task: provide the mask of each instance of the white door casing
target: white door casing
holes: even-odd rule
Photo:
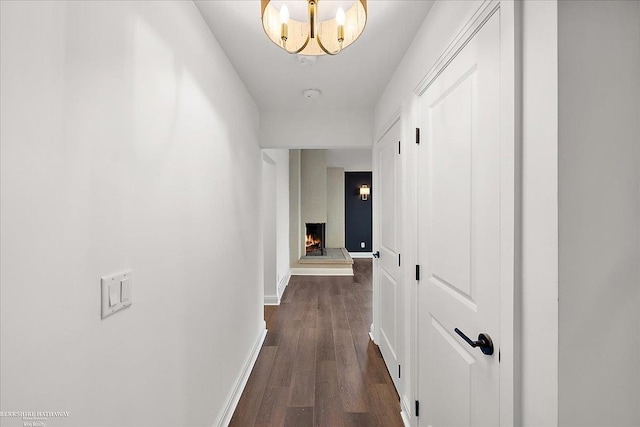
[[[263,263],[263,271],[264,303],[270,305],[279,304],[278,289],[277,264],[277,237],[276,221],[277,213],[276,200],[277,196],[276,187],[276,164],[274,160],[265,153],[263,153],[262,170],[262,214],[263,218],[262,231]]]
[[[378,323],[376,327],[376,340],[397,390],[400,390],[400,354],[402,347],[402,290],[403,282],[400,251],[401,245],[400,215],[401,197],[400,184],[401,180],[400,141],[400,124],[398,120],[378,142],[374,148],[375,178],[376,188],[372,192],[375,202],[375,217],[376,244],[373,251],[379,251],[380,255],[374,262],[374,270],[377,299]]]
[[[495,12],[430,83],[419,99],[419,123],[422,139],[418,152],[419,201],[418,208],[420,282],[418,302],[418,394],[421,404],[420,426],[495,426],[501,423],[501,411],[499,350],[501,342],[501,291],[510,284],[513,289],[513,275],[505,278],[505,272],[513,271],[513,244],[514,227],[513,209],[504,209],[505,203],[513,205],[513,147],[505,151],[504,146],[514,139],[503,138],[501,99],[501,30],[499,7]],[[492,337],[495,353],[486,356],[477,348],[473,348],[453,331],[458,328],[474,341],[481,332]]]

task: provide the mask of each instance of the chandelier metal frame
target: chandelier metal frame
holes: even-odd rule
[[[271,0],[261,0],[261,16],[264,31],[271,41],[290,54],[313,55],[336,55],[355,41],[363,33],[367,19],[367,0],[356,0],[353,6],[344,12],[340,9],[336,18],[323,21],[318,21],[318,9],[320,0],[308,0],[308,18],[307,23],[288,18],[288,9],[283,13],[270,4]],[[333,33],[336,37],[330,37]]]

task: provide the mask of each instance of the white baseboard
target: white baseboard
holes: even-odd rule
[[[349,252],[349,254],[351,257],[352,258],[373,258],[373,256],[372,252]]]
[[[347,268],[291,268],[291,275],[295,275],[324,276],[353,276],[353,270],[351,266]]]
[[[401,417],[403,421],[404,426],[407,427],[411,427],[411,411],[409,402],[407,401],[405,395],[405,398],[401,398]]]
[[[280,282],[278,286],[277,293],[279,299],[281,298],[285,290],[288,285],[291,275],[291,273],[290,268],[285,275],[283,277]]]
[[[281,279],[278,285],[277,290],[277,295],[264,295],[264,305],[279,305],[280,301],[285,289],[288,285],[291,275],[290,269]]]
[[[264,298],[264,305],[279,305],[280,303],[280,298],[276,295],[265,295]]]
[[[235,382],[234,386],[222,410],[215,421],[214,426],[219,427],[228,426],[241,396],[258,356],[263,343],[266,337],[267,331],[266,326],[266,322],[263,322],[263,327],[249,354],[246,357],[245,362],[241,371]]]
[[[406,412],[403,410],[401,410],[401,414],[400,412],[401,418],[405,427],[411,427],[410,421],[408,417]]]

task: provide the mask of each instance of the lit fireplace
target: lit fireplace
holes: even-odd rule
[[[306,249],[305,256],[320,256],[325,255],[325,223],[306,223],[306,239],[305,243]]]

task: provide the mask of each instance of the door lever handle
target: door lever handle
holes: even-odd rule
[[[477,341],[473,341],[457,328],[453,330],[473,348],[479,347],[483,354],[488,355],[492,355],[494,351],[492,340],[488,334],[480,333]]]
[[[380,253],[381,252],[377,251],[372,254],[374,258],[380,258]]]

